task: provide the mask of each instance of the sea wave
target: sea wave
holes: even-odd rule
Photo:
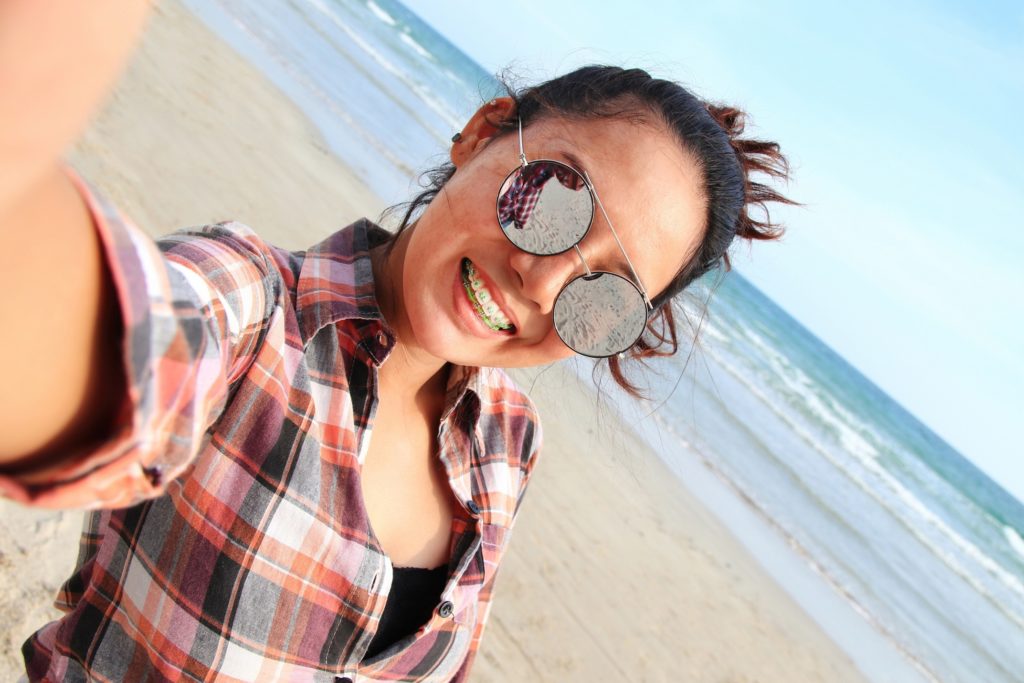
[[[381,21],[390,26],[396,26],[397,22],[394,18],[372,0],[367,0],[366,5],[369,10]]]
[[[831,396],[822,396],[817,389],[817,384],[802,370],[790,362],[788,358],[770,345],[763,337],[748,327],[743,327],[742,333],[768,360],[772,373],[771,377],[781,380],[790,393],[791,397],[802,403],[805,409],[817,420],[835,433],[844,449],[861,457],[877,458],[880,454],[878,448],[863,434],[873,432],[838,400]]]
[[[436,61],[432,53],[415,40],[409,33],[402,31],[399,35],[400,40],[422,57],[431,61]]]
[[[841,460],[832,449],[826,446],[778,405],[778,401],[769,396],[743,372],[738,372],[713,350],[709,354],[728,372],[744,385],[805,442],[829,461],[855,485],[890,513],[892,517],[941,561],[1005,616],[1020,627],[1024,629],[1024,616],[1013,609],[992,592],[991,588],[964,565],[957,556],[951,553],[926,532],[924,528],[932,528],[947,542],[981,568],[1014,596],[1018,602],[1024,601],[1024,583],[947,524],[873,458],[851,451],[857,463],[878,482],[882,485],[883,489],[865,479],[863,475]],[[907,513],[924,522],[923,527],[913,523]],[[901,510],[893,506],[893,498],[903,504]],[[884,495],[882,490],[888,491],[890,495]]]
[[[728,336],[719,329],[719,323],[709,319],[702,329],[702,334],[721,344],[729,344],[731,340]]]
[[[1024,540],[1016,530],[1012,527],[1005,525],[1002,528],[1004,536],[1011,547],[1024,559]]]
[[[447,106],[443,98],[436,96],[424,85],[420,83],[376,49],[355,30],[339,18],[323,0],[304,0],[311,6],[330,20],[333,25],[342,30],[349,39],[383,69],[392,75],[413,92],[453,130],[461,129],[463,122],[459,116]],[[443,134],[434,132],[439,140],[445,138]],[[401,98],[393,98],[401,106]],[[407,107],[402,108],[411,111]]]
[[[263,54],[272,60],[287,73],[290,78],[312,96],[338,120],[344,123],[348,129],[361,138],[400,172],[411,178],[415,172],[400,157],[362,126],[358,122],[345,107],[340,106],[304,69],[297,65],[279,50],[265,32],[243,21],[236,15],[232,14],[232,20],[237,29],[262,48]],[[320,5],[325,12],[330,10],[318,0],[306,0],[313,5]]]
[[[792,533],[772,515],[767,505],[752,492],[731,477],[715,462],[698,448],[688,443],[669,422],[656,413],[656,419],[661,427],[680,440],[700,461],[707,469],[741,500],[766,524],[775,531],[798,556],[835,591],[846,600],[853,610],[887,640],[931,683],[941,683],[934,672],[926,665],[922,659],[909,649],[893,631],[885,624],[836,576],[820,561],[816,558],[803,542]]]

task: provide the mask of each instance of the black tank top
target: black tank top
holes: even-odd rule
[[[418,628],[427,622],[438,605],[447,579],[447,564],[433,569],[410,567],[395,567],[390,592],[377,631],[364,655],[364,660],[368,660],[403,638],[414,633]]]

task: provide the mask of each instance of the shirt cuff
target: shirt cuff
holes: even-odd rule
[[[180,456],[153,448],[154,419],[159,419],[158,411],[144,409],[153,399],[141,395],[146,390],[141,379],[148,361],[146,352],[133,359],[133,334],[147,326],[152,302],[150,293],[162,273],[162,256],[154,242],[68,168],[68,174],[85,202],[102,247],[102,255],[111,274],[125,331],[122,350],[128,392],[122,398],[113,432],[104,436],[102,442],[70,450],[57,460],[0,472],[0,495],[20,503],[47,508],[109,508],[124,507],[161,493],[164,485],[188,462],[175,462]]]

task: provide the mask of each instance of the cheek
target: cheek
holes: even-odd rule
[[[566,346],[561,340],[556,333],[552,332],[553,339],[551,341],[551,358],[549,362],[553,362],[562,360],[576,356],[575,352]]]
[[[553,328],[540,341],[525,347],[520,348],[509,354],[505,361],[508,367],[530,367],[551,364],[577,355],[563,343]]]
[[[450,305],[455,277],[455,253],[436,246],[440,240],[421,239],[417,251],[410,248],[402,281],[403,297],[407,307],[407,314],[414,323],[425,323]],[[422,238],[430,237],[423,233]]]

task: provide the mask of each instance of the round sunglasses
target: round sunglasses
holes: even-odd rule
[[[497,216],[499,225],[507,238],[522,251],[539,256],[554,255],[575,249],[585,272],[566,283],[556,297],[553,308],[554,327],[561,340],[573,351],[585,356],[600,358],[618,354],[630,348],[643,333],[653,308],[644,287],[587,175],[562,162],[546,159],[527,161],[523,145],[522,124],[519,120],[519,166],[506,177],[497,195]],[[594,221],[595,207],[600,210],[634,280],[612,272],[591,270],[578,245],[588,233]]]

